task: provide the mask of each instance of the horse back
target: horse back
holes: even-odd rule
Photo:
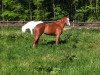
[[[43,33],[45,28],[45,24],[43,23],[39,23],[41,24],[36,25],[34,29],[34,32]]]

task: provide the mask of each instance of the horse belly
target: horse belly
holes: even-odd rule
[[[48,35],[55,35],[55,30],[51,28],[47,27],[49,28],[45,28],[44,33]]]

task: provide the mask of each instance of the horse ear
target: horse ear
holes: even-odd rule
[[[69,18],[69,15],[66,15],[68,16],[64,16],[67,18]]]
[[[64,16],[64,18],[69,18],[69,16]]]
[[[65,15],[64,17],[69,17],[69,15]]]

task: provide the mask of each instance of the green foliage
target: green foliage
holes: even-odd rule
[[[65,11],[61,9],[61,6],[57,5],[55,8],[55,18],[52,19],[56,20],[59,19],[65,16],[67,13],[63,12]]]
[[[76,11],[77,15],[76,13],[76,18],[81,21],[85,21],[92,22],[97,20],[95,13],[95,7],[94,7],[91,5],[87,6],[84,6],[77,10]],[[87,18],[87,16],[88,16],[88,17]]]
[[[45,35],[43,34],[40,38],[38,46],[34,48],[32,48],[33,35],[32,35],[29,33],[21,33],[20,27],[0,27],[0,75],[99,75],[100,73],[100,56],[100,34],[100,30],[98,29],[72,29],[64,31],[62,35],[61,36],[61,40],[59,45],[57,46],[55,43],[55,36],[51,36]],[[54,42],[51,41],[53,40]]]
[[[19,15],[12,11],[4,11],[2,15],[0,16],[6,16],[6,18],[4,19],[11,20],[15,20],[18,16]]]
[[[33,0],[34,4],[38,6],[41,5],[44,0]]]
[[[1,2],[0,0],[0,5],[3,5],[1,6],[0,7],[1,7],[0,16],[3,18],[0,18],[0,20],[27,20],[46,20],[50,19],[54,20],[58,20],[58,19],[63,17],[64,16],[69,15],[69,16],[71,20],[80,21],[87,21],[89,22],[98,21],[100,20],[99,15],[100,17],[100,4],[99,0],[94,0],[96,1],[92,0],[60,0],[62,1],[56,0],[2,0]]]
[[[37,8],[35,11],[34,9],[34,16],[35,20],[41,20],[43,17],[43,13],[44,15],[43,10],[39,10],[39,12]],[[40,15],[39,16],[39,14],[40,14]]]

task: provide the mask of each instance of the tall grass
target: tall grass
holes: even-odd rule
[[[34,48],[32,48],[33,37],[34,36],[29,33],[21,33],[21,28],[17,27],[1,27],[0,30],[0,75],[99,75],[100,73],[100,30],[98,29],[88,29],[90,30],[82,29],[72,29],[64,31],[62,35],[61,36],[61,40],[59,45],[56,45],[55,42],[55,36],[50,36],[43,34],[40,38],[38,46]]]

